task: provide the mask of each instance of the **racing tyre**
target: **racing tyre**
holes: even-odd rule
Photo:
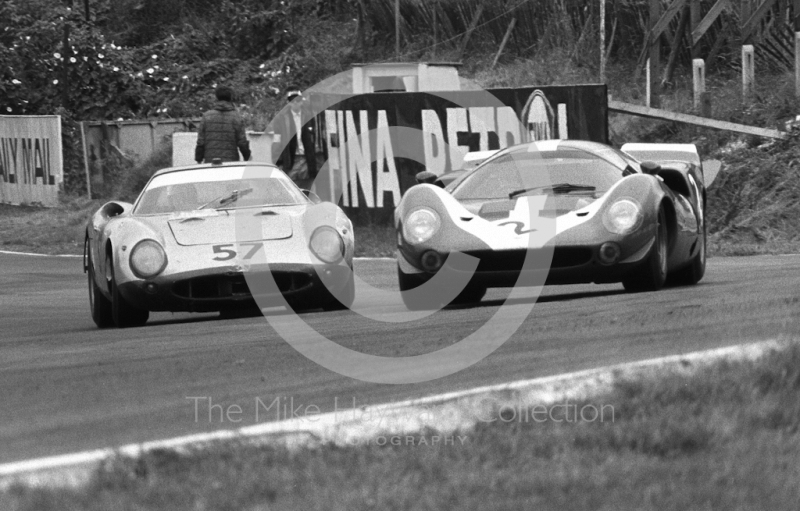
[[[350,309],[352,306],[355,299],[355,291],[354,272],[351,270],[349,278],[343,291],[340,293],[341,297],[341,301],[326,289],[324,291],[329,295],[329,299],[322,306],[323,310],[328,311],[332,311]]]
[[[130,304],[120,293],[117,284],[111,256],[109,255],[107,259],[107,267],[110,275],[111,307],[113,322],[116,327],[121,328],[143,326],[147,321],[149,317],[149,311],[137,308]]]
[[[658,214],[658,222],[655,241],[649,255],[642,265],[637,269],[623,281],[623,285],[626,290],[630,292],[656,291],[662,288],[666,282],[667,272],[667,261],[668,239],[666,216],[665,209],[661,207]]]
[[[698,240],[700,245],[698,253],[692,260],[688,266],[675,273],[674,277],[670,276],[670,283],[674,285],[696,285],[703,277],[705,272],[706,266],[707,234],[707,227],[704,221],[702,237],[701,235]]]
[[[108,328],[114,326],[111,303],[102,293],[101,289],[97,285],[93,266],[93,262],[90,257],[88,261],[88,289],[90,306],[92,318],[98,328]]]

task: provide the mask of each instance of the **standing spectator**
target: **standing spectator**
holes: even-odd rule
[[[223,161],[239,161],[239,151],[245,161],[250,159],[251,153],[244,129],[243,121],[232,103],[232,91],[229,87],[219,86],[215,91],[217,102],[212,109],[205,112],[199,128],[195,156],[197,163],[208,162],[218,158]]]
[[[316,158],[315,145],[316,136],[313,118],[306,107],[306,100],[301,91],[291,88],[287,94],[287,99],[290,103],[290,115],[281,115],[277,120],[277,131],[281,137],[281,143],[286,143],[277,163],[293,180],[297,181],[316,178],[318,171]],[[300,143],[298,143],[298,133],[300,137]]]

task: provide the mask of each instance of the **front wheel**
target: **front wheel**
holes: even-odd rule
[[[674,278],[670,276],[671,283],[678,285],[695,285],[703,278],[706,268],[707,232],[707,228],[704,220],[703,225],[702,233],[698,238],[698,252],[691,261],[688,266],[675,273]]]
[[[135,307],[131,304],[120,294],[113,266],[113,261],[110,253],[107,258],[107,270],[110,276],[111,306],[113,321],[114,325],[119,328],[124,328],[142,326],[146,323],[149,317],[149,311]]]
[[[347,282],[343,290],[339,294],[339,299],[326,289],[323,291],[329,295],[328,299],[323,305],[323,310],[328,311],[332,311],[350,309],[354,303],[355,297],[355,288],[354,273],[351,268],[351,271]]]
[[[398,281],[402,299],[405,306],[411,311],[434,310],[441,308],[443,304],[429,295],[422,294],[421,292],[415,290],[429,280],[426,276],[421,276],[424,274],[408,274],[403,272],[398,265],[397,271],[398,275]]]
[[[108,328],[114,326],[114,322],[112,314],[112,306],[111,301],[106,298],[97,284],[95,278],[94,265],[90,255],[89,257],[87,274],[88,276],[88,290],[91,314],[93,320],[98,328]]]
[[[632,292],[655,291],[660,290],[666,281],[667,273],[667,262],[668,240],[666,217],[666,212],[662,206],[658,213],[658,221],[654,243],[649,255],[642,265],[633,272],[623,281],[623,285],[627,291]]]

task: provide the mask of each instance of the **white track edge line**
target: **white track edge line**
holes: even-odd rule
[[[45,254],[25,252],[10,251],[0,250],[0,254],[12,255],[23,256],[46,257],[78,258],[83,257],[82,255],[78,254]]]

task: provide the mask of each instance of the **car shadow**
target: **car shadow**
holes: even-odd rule
[[[260,317],[267,316],[278,316],[294,314],[291,310],[276,308],[270,308],[263,311],[256,308],[234,311],[227,311],[224,313],[200,313],[196,316],[185,316],[152,320],[148,321],[145,326],[151,326],[181,324],[201,323],[211,321],[221,321]]]
[[[596,298],[628,294],[624,289],[614,289],[610,290],[602,290],[596,291],[567,293],[525,298],[505,299],[492,299],[484,300],[478,303],[447,307],[455,309],[478,307],[501,306],[505,304],[509,305],[513,305],[537,303],[550,303],[567,302],[576,300]]]

